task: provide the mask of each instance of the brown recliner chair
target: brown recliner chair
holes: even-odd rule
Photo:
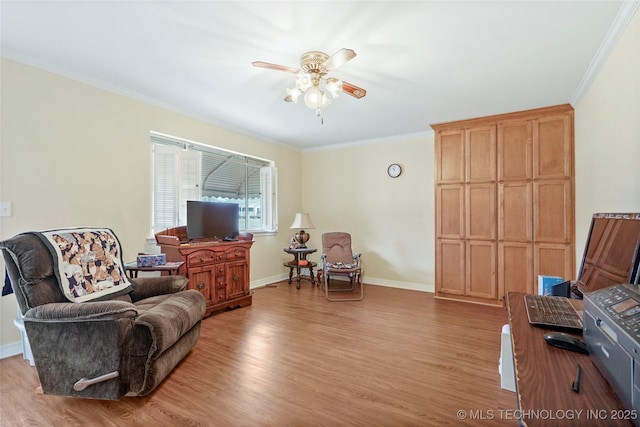
[[[119,295],[115,293],[98,300],[71,302],[60,284],[59,261],[39,233],[22,233],[0,243],[9,277],[21,312],[43,393],[86,398],[116,400],[123,396],[143,396],[151,392],[193,348],[199,338],[201,322],[205,312],[205,299],[199,291],[185,289],[188,279],[181,276],[170,276],[139,278],[132,284],[133,289]],[[83,262],[94,258],[88,271],[95,274],[105,263],[95,261],[96,251],[100,252],[100,247],[91,248],[90,256],[83,258]],[[114,234],[115,243],[109,243],[113,253],[121,251]],[[120,270],[118,280],[127,277]]]

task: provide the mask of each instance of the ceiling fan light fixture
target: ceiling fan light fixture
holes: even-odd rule
[[[308,108],[316,110],[324,108],[331,104],[332,99],[328,97],[326,93],[318,88],[316,85],[306,92],[304,98],[305,104]]]
[[[254,61],[251,65],[261,68],[266,68],[295,74],[295,87],[286,89],[287,95],[283,101],[297,103],[298,98],[303,94],[305,104],[308,108],[316,110],[317,115],[322,107],[324,108],[331,104],[334,99],[344,92],[358,99],[366,96],[366,90],[354,85],[333,77],[325,78],[326,74],[331,71],[354,58],[356,54],[353,50],[343,48],[330,57],[325,53],[317,51],[310,51],[300,55],[300,69],[259,61]]]
[[[286,88],[287,96],[291,98],[291,101],[294,101],[292,102],[297,103],[299,96],[303,93],[296,87],[292,88]]]
[[[331,104],[332,103],[332,99],[328,97],[325,93],[321,91],[322,94],[321,99],[321,103],[320,108],[324,108]]]
[[[303,71],[298,72],[296,75],[295,83],[297,88],[302,94],[308,90],[313,86],[313,80],[311,75]]]
[[[304,100],[306,106],[311,109],[317,109],[322,108],[322,100],[324,93],[315,86],[314,86],[305,93]]]
[[[340,79],[334,78],[330,78],[325,81],[326,88],[334,99],[338,97],[341,92],[342,94],[343,88],[342,82]]]

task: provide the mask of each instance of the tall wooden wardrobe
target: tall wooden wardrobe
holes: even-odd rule
[[[573,109],[569,104],[552,107],[432,125],[435,133],[436,255],[436,297],[499,305],[508,291],[537,292],[537,275],[551,275],[575,279],[574,166]]]

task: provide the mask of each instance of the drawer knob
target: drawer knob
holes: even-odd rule
[[[205,288],[205,284],[203,282],[199,282],[197,285],[197,287],[200,291],[201,290]]]
[[[240,276],[239,275],[235,275],[232,277],[233,281],[237,281],[240,280]]]

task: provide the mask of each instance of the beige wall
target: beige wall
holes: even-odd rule
[[[121,240],[125,261],[135,259],[135,254],[144,250],[150,227],[150,190],[151,163],[149,133],[155,131],[225,148],[275,161],[278,170],[279,220],[283,232],[269,236],[256,236],[251,256],[251,279],[253,287],[280,279],[285,273],[281,263],[290,235],[290,221],[301,206],[300,175],[300,151],[234,133],[204,122],[6,59],[1,59],[1,99],[0,200],[12,202],[12,217],[0,218],[0,240],[24,231],[80,225],[111,227]],[[17,313],[15,297],[0,298],[0,346],[19,341],[19,334],[12,322]]]
[[[425,134],[322,151],[311,151],[303,153],[303,209],[309,212],[316,227],[311,238],[314,245],[321,246],[321,233],[329,231],[345,231],[351,233],[355,250],[362,253],[364,282],[427,291],[434,291],[434,232],[434,136],[425,122]],[[399,163],[404,170],[399,178],[391,178],[386,174],[389,163]]]
[[[601,70],[585,95],[575,107],[576,208],[576,244],[578,265],[581,260],[592,214],[598,212],[640,212],[640,9],[638,9]]]

